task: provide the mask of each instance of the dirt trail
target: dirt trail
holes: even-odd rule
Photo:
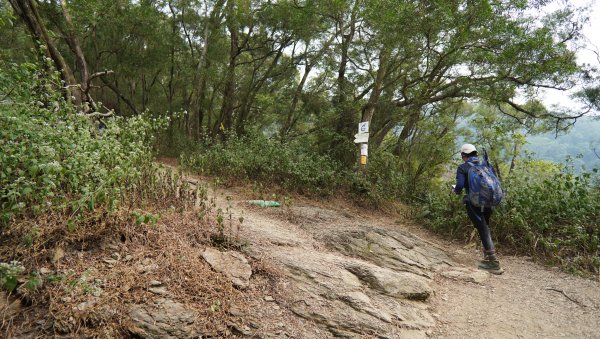
[[[576,277],[540,266],[522,257],[505,257],[501,259],[506,273],[500,276],[493,276],[481,284],[476,284],[437,278],[435,286],[436,294],[431,301],[432,310],[439,315],[435,330],[432,337],[443,338],[600,338],[600,288],[597,282]],[[477,255],[476,253],[465,253],[455,248],[449,248],[452,257],[468,261]]]
[[[277,323],[280,329],[277,337],[324,338],[335,336],[350,337],[413,338],[600,338],[600,286],[598,282],[575,277],[538,265],[523,257],[501,257],[506,272],[499,276],[491,276],[474,269],[480,252],[473,247],[465,248],[439,238],[416,226],[401,222],[391,216],[364,212],[340,201],[326,204],[307,200],[293,202],[292,207],[264,208],[248,204],[245,200],[254,198],[242,190],[220,188],[211,194],[216,197],[217,206],[230,213],[233,220],[244,217],[240,235],[250,243],[245,254],[280,266],[285,276],[279,285],[274,309],[257,311],[265,323]]]

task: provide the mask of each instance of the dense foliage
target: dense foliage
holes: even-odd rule
[[[180,156],[181,164],[188,170],[203,174],[217,176],[227,181],[249,181],[265,187],[278,187],[289,192],[329,196],[343,192],[349,193],[354,198],[371,203],[376,203],[382,200],[398,200],[409,201],[422,192],[430,185],[429,178],[414,179],[404,174],[402,163],[388,151],[382,150],[371,153],[368,172],[364,175],[348,170],[340,163],[328,156],[320,154],[315,150],[298,141],[284,142],[261,135],[253,135],[240,138],[233,136],[224,143],[211,144],[208,140],[194,149],[189,149]]]
[[[600,273],[600,177],[597,168],[590,172],[575,173],[572,166],[553,164],[537,160],[526,160],[503,184],[507,194],[505,201],[496,209],[491,222],[492,234],[501,249],[512,250],[541,258],[576,271]],[[436,231],[464,239],[475,229],[466,216],[461,198],[449,193],[450,183],[446,183],[431,191],[422,209],[421,217],[425,224]]]
[[[199,150],[183,154],[180,162],[188,169],[204,174],[215,175],[230,180],[236,180],[255,181],[261,184],[276,184],[285,189],[302,193],[330,195],[342,184],[347,176],[354,176],[353,173],[345,171],[342,166],[326,156],[320,156],[312,152],[300,143],[284,143],[262,136],[240,138],[232,137],[226,142],[213,145],[206,145]]]
[[[147,109],[167,115],[186,110],[188,114],[169,125],[172,133],[183,134],[196,142],[206,135],[216,141],[232,134],[242,137],[250,131],[269,130],[284,140],[312,134],[310,147],[333,158],[351,171],[357,162],[357,149],[352,143],[358,122],[370,122],[370,151],[383,148],[410,165],[406,169],[410,178],[420,171],[412,161],[437,145],[446,145],[456,137],[455,122],[465,114],[463,103],[477,101],[493,106],[503,106],[503,113],[520,121],[551,117],[555,122],[581,114],[586,108],[576,111],[546,107],[540,103],[539,89],[554,88],[565,91],[578,85],[593,86],[597,72],[591,67],[577,63],[576,52],[581,45],[586,9],[567,4],[553,7],[552,1],[409,2],[392,0],[278,1],[217,0],[169,1],[148,1],[106,0],[78,1],[0,0],[0,53],[11,60],[36,59],[39,48],[31,41],[37,41],[59,71],[64,82],[71,87],[78,101],[90,101],[91,96],[124,116],[139,114]],[[453,155],[450,147],[433,152],[421,159],[437,159],[423,168],[438,166]],[[592,90],[579,97],[584,103],[594,99]],[[107,70],[114,71],[101,76],[93,75]]]
[[[48,74],[33,64],[8,65],[0,74],[0,145],[2,149],[0,156],[0,213],[2,226],[7,226],[12,221],[23,216],[32,216],[51,211],[67,211],[73,215],[87,209],[93,210],[97,205],[114,208],[128,191],[140,183],[146,170],[152,166],[152,139],[156,129],[161,123],[146,116],[138,116],[129,119],[109,118],[92,124],[92,119],[77,113],[74,106],[63,99],[60,82],[55,74]]]

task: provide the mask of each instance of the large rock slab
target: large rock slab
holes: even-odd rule
[[[153,303],[138,305],[134,305],[130,307],[129,314],[131,321],[128,327],[129,332],[135,337],[144,338],[194,338],[201,337],[202,333],[198,331],[195,325],[195,320],[198,318],[196,313],[185,308],[183,304],[167,299],[159,299]]]
[[[213,248],[206,248],[202,255],[202,256],[211,266],[216,271],[222,273],[229,278],[236,287],[241,288],[245,288],[249,286],[249,280],[252,274],[252,270],[247,260],[241,253],[233,251],[222,252]]]
[[[476,270],[467,268],[457,267],[453,267],[439,273],[443,276],[447,278],[480,284],[484,283],[488,279],[490,275],[488,272],[481,270]]]
[[[386,295],[416,300],[425,300],[431,295],[432,289],[428,284],[426,279],[413,273],[405,272],[396,272],[389,269],[366,263],[362,263],[354,261],[349,261],[344,266],[346,269],[354,274],[362,281],[366,283],[369,287]]]
[[[442,249],[431,243],[389,224],[379,224],[377,220],[358,217],[342,211],[336,211],[314,206],[293,206],[284,210],[273,210],[246,218],[241,232],[253,244],[247,253],[257,259],[268,258],[284,276],[279,295],[282,299],[280,305],[295,314],[329,331],[324,337],[331,336],[353,338],[425,338],[435,322],[428,309],[429,304],[424,302],[433,292],[430,284],[439,271],[455,265]]]
[[[433,320],[421,302],[412,300],[423,300],[431,294],[431,288],[428,284],[428,279],[412,273],[398,272],[361,260],[331,253],[313,252],[290,248],[287,252],[272,253],[276,260],[287,266],[287,274],[293,282],[290,293],[293,299],[290,303],[292,312],[302,317],[323,325],[334,335],[345,337],[360,337],[364,335],[376,335],[383,338],[400,338],[400,330],[412,329],[417,332],[424,331],[433,324]]]
[[[433,279],[433,272],[440,268],[452,265],[452,261],[443,251],[415,236],[397,231],[382,230],[365,226],[365,230],[340,232],[328,234],[323,239],[328,248],[347,255],[364,259],[382,267],[386,267],[398,271],[405,271]]]

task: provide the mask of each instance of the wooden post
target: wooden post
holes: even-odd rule
[[[368,155],[368,143],[362,143],[358,145],[361,147],[360,148],[359,165],[359,171],[362,175],[366,175],[367,171]]]

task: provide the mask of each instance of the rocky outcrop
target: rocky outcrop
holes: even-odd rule
[[[476,270],[460,267],[453,267],[443,271],[439,274],[447,278],[480,284],[484,282],[488,279],[490,275],[488,272],[480,270]]]
[[[431,279],[435,270],[440,267],[448,266],[451,262],[450,258],[442,251],[430,244],[408,233],[373,228],[365,225],[364,230],[333,233],[326,235],[323,240],[328,248],[352,257],[358,257],[382,267],[386,267],[396,271],[413,273]]]
[[[245,253],[260,261],[264,260],[278,267],[278,275],[283,273],[277,304],[313,324],[328,330],[317,337],[332,337],[363,338],[367,336],[379,338],[426,338],[435,322],[425,302],[433,293],[432,279],[441,272],[452,278],[477,281],[481,277],[470,271],[453,270],[457,265],[437,246],[401,229],[398,225],[381,225],[374,219],[363,218],[350,210],[336,210],[313,206],[289,206],[284,209],[252,210],[240,213],[248,204],[241,200],[231,211],[233,218],[244,217],[244,223],[240,233],[250,245],[245,249]],[[238,273],[236,267],[245,267],[246,262],[240,254],[207,249],[202,255],[213,268],[231,278],[238,287],[246,286],[251,273],[250,267],[244,268]],[[450,272],[462,272],[459,276]]]
[[[223,252],[213,248],[208,248],[202,253],[202,257],[208,262],[215,271],[222,273],[229,278],[236,287],[240,288],[244,288],[248,287],[250,278],[252,274],[252,270],[246,258],[241,253],[233,251]]]
[[[168,299],[159,299],[154,302],[149,304],[134,305],[130,307],[129,314],[131,320],[128,329],[133,336],[141,338],[194,338],[201,337],[201,333],[194,327],[197,316],[193,311],[186,309],[184,305]]]
[[[398,337],[403,330],[419,330],[423,332],[433,324],[433,320],[420,300],[428,299],[432,291],[427,278],[410,272],[397,272],[388,268],[378,266],[363,260],[332,253],[313,252],[300,249],[290,249],[284,252],[274,253],[275,259],[286,266],[289,278],[296,283],[292,285],[291,310],[299,316],[324,325],[336,336],[351,337],[367,334],[377,335],[383,337]]]

